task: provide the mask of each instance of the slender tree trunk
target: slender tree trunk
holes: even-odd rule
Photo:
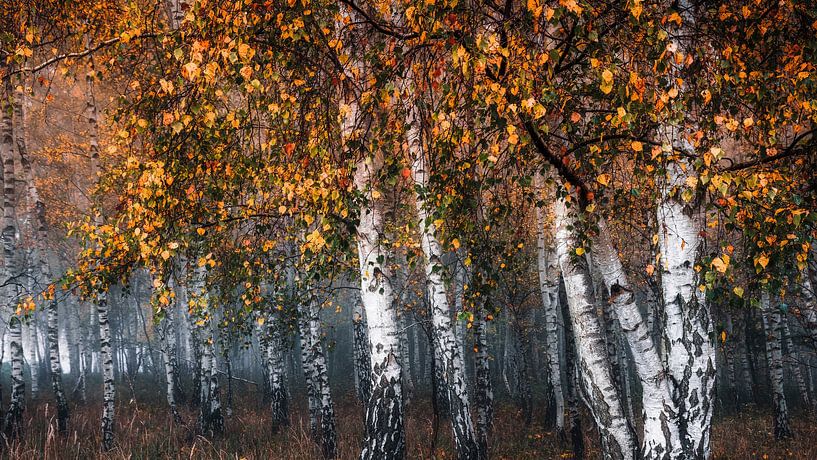
[[[788,361],[798,387],[799,393],[802,401],[805,407],[810,408],[811,404],[808,388],[801,369],[801,357],[792,338],[788,322],[788,317],[784,316],[781,321],[782,325],[782,333],[785,340]]]
[[[266,355],[272,419],[272,433],[277,433],[281,427],[289,426],[290,422],[289,415],[289,396],[287,391],[284,365],[285,345],[284,325],[278,314],[274,313],[268,321],[266,341]]]
[[[766,352],[769,370],[773,403],[774,433],[776,439],[783,439],[793,437],[793,433],[790,427],[786,398],[784,390],[783,360],[782,351],[782,319],[779,307],[771,304],[769,293],[764,290],[761,294],[762,322],[766,338]]]
[[[111,340],[111,332],[108,317],[109,313],[106,292],[101,292],[97,294],[96,302],[100,339],[100,354],[103,383],[103,403],[102,426],[103,449],[107,451],[113,448],[114,438],[114,413],[115,393],[113,359]]]
[[[557,321],[558,309],[558,263],[553,252],[552,245],[548,245],[545,235],[546,222],[545,209],[536,206],[537,232],[537,263],[540,292],[543,306],[545,322],[545,336],[548,378],[548,401],[552,400],[554,420],[546,420],[547,425],[553,423],[560,434],[564,431],[564,397],[562,385],[562,376],[558,338],[558,325]],[[544,185],[542,176],[538,174],[534,177],[539,194],[543,191]]]
[[[606,350],[604,332],[597,316],[592,282],[585,258],[575,252],[578,246],[575,234],[577,224],[575,202],[569,209],[565,200],[561,199],[556,204],[555,210],[556,222],[556,250],[564,278],[572,324],[578,353],[580,372],[585,392],[601,436],[603,454],[605,458],[618,459],[631,459],[638,458],[637,440],[630,422],[627,418],[611,372]]]
[[[177,363],[175,325],[176,323],[175,304],[171,303],[164,311],[164,316],[161,320],[159,327],[162,353],[165,373],[166,393],[166,399],[174,421],[178,422],[182,421],[177,409],[176,401],[177,385]]]
[[[322,445],[321,438],[320,420],[321,416],[320,385],[317,379],[316,363],[312,354],[312,330],[310,326],[310,316],[309,306],[299,304],[298,311],[298,320],[300,335],[301,361],[306,385],[310,427],[310,434],[313,440]]]
[[[407,122],[408,126],[407,137],[410,153],[412,157],[412,175],[415,183],[416,205],[420,230],[421,245],[425,258],[425,273],[435,339],[441,354],[441,369],[448,395],[450,415],[452,423],[454,441],[459,459],[485,458],[487,454],[480,449],[476,439],[471,415],[462,349],[454,333],[444,276],[445,268],[442,262],[443,250],[437,236],[436,226],[433,221],[433,212],[426,200],[426,196],[429,192],[429,165],[424,151],[421,116],[418,108],[412,99],[408,107]],[[409,77],[409,86],[414,85]]]
[[[574,457],[580,459],[584,458],[584,438],[579,411],[579,389],[577,359],[577,352],[572,321],[563,321],[564,327],[564,339],[565,371],[567,379],[566,394],[567,417],[566,422],[566,433],[569,433]],[[568,304],[570,302],[560,302],[561,308],[562,318],[569,319],[571,315]]]
[[[11,80],[6,78],[0,108],[2,120],[0,136],[0,153],[3,163],[3,222],[2,237],[4,266],[2,270],[5,294],[5,304],[9,310],[8,332],[11,366],[11,396],[9,408],[5,415],[3,431],[11,438],[20,437],[23,431],[22,417],[25,405],[25,385],[23,371],[22,317],[24,313],[20,306],[19,280],[15,279],[19,276],[18,269],[18,233],[16,207],[16,182],[14,148],[14,127],[13,117],[8,102],[14,98]]]
[[[475,394],[475,404],[477,413],[476,436],[480,452],[488,453],[488,442],[493,426],[493,395],[488,348],[487,329],[485,314],[480,308],[476,310],[474,324],[474,340]]]
[[[49,300],[47,314],[48,338],[48,346],[51,378],[53,390],[56,402],[57,410],[58,431],[62,434],[67,434],[68,423],[70,414],[66,397],[64,393],[62,381],[62,370],[59,343],[59,328],[58,305],[56,299],[53,298]]]
[[[322,334],[319,313],[319,306],[317,300],[313,298],[309,304],[310,357],[314,364],[315,378],[319,389],[321,422],[321,442],[323,457],[328,460],[337,457],[337,436],[336,421],[329,383],[327,366],[322,344]]]
[[[367,334],[367,325],[362,303],[359,301],[355,303],[353,314],[353,340],[354,360],[356,393],[358,398],[364,405],[368,402],[371,391],[371,364],[370,353]]]
[[[210,298],[206,280],[206,266],[199,261],[193,269],[192,290],[191,294],[193,306],[192,310],[198,319],[194,324],[197,338],[200,344],[199,399],[199,413],[198,426],[201,433],[213,435],[222,434],[224,427],[223,415],[221,409],[217,354],[215,349],[216,343],[217,319],[210,303]]]
[[[610,302],[633,355],[635,368],[642,385],[642,413],[644,422],[642,450],[641,454],[643,458],[677,458],[683,454],[683,447],[681,443],[677,406],[673,398],[670,383],[659,354],[646,323],[635,301],[635,296],[624,271],[617,251],[613,246],[611,236],[603,219],[598,222],[599,232],[593,240],[593,260],[599,271],[610,294]]]

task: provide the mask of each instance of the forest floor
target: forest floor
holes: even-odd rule
[[[116,449],[105,454],[99,452],[101,403],[97,401],[72,407],[69,435],[60,437],[56,432],[54,404],[45,396],[40,401],[30,402],[26,414],[25,441],[8,444],[0,452],[2,458],[29,459],[155,459],[162,458],[197,459],[319,459],[321,451],[309,438],[308,420],[302,398],[296,398],[290,427],[275,435],[270,435],[267,405],[248,393],[238,393],[233,415],[225,420],[225,433],[211,440],[197,435],[190,430],[195,427],[196,411],[186,406],[181,407],[184,424],[174,423],[162,401],[163,392],[156,390],[154,402],[147,403],[147,397],[136,399],[123,387],[116,405]],[[792,421],[796,438],[783,442],[775,442],[771,432],[771,418],[765,410],[747,408],[738,415],[717,418],[712,437],[714,459],[817,459],[817,423],[808,414],[797,414]],[[525,428],[521,414],[510,404],[501,403],[496,407],[494,435],[490,458],[495,459],[533,459],[574,458],[566,445],[561,445],[555,433],[547,431],[537,421]],[[432,458],[434,422],[430,405],[424,398],[418,398],[407,408],[407,459]],[[351,397],[340,398],[336,408],[339,434],[339,455],[341,459],[357,459],[363,429],[362,410]],[[453,458],[448,424],[443,419],[439,423],[434,459]],[[589,419],[584,418],[587,458],[599,458],[596,434]]]

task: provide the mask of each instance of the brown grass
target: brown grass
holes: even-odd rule
[[[183,424],[173,423],[163,404],[127,399],[129,392],[123,391],[117,405],[117,449],[104,454],[100,452],[99,416],[102,405],[97,401],[73,408],[69,435],[57,435],[53,404],[45,399],[28,404],[25,441],[8,444],[2,450],[2,458],[39,459],[150,459],[165,458],[190,459],[319,459],[319,450],[309,437],[304,405],[300,398],[296,398],[291,427],[275,435],[270,434],[267,407],[253,396],[241,395],[232,417],[226,420],[226,433],[213,439],[207,439],[192,432],[196,417],[195,409],[182,407]],[[793,424],[797,437],[787,442],[775,442],[771,434],[770,417],[764,412],[754,409],[735,416],[724,417],[716,423],[712,441],[714,456],[718,459],[781,459],[786,458],[809,459],[817,458],[817,425],[804,415],[794,419]],[[511,406],[502,404],[497,408],[495,432],[491,453],[492,459],[531,459],[572,458],[566,447],[560,445],[554,433],[545,431],[538,423],[525,428],[520,414]],[[407,414],[407,443],[409,459],[432,458],[433,417],[426,400],[418,399],[409,406]],[[363,427],[361,408],[349,397],[341,397],[338,406],[339,452],[341,459],[357,459]],[[434,457],[441,459],[453,458],[448,424],[441,421]],[[585,435],[589,458],[599,458],[595,432],[588,428]],[[585,427],[591,426],[589,420],[584,420]],[[161,398],[161,393],[156,391],[155,398]]]

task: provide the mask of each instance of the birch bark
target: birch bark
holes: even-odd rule
[[[564,198],[560,198],[555,206],[556,250],[564,279],[570,314],[578,355],[579,368],[583,386],[601,437],[602,447],[605,458],[620,459],[638,459],[637,439],[624,410],[612,376],[607,355],[604,332],[597,315],[592,283],[586,259],[577,254],[578,243],[575,233],[577,226],[575,203],[569,208]]]
[[[486,454],[479,449],[470,413],[470,408],[462,349],[454,332],[444,276],[445,268],[442,262],[443,250],[437,235],[433,207],[426,199],[429,188],[430,170],[423,143],[421,114],[413,96],[409,96],[406,121],[408,126],[406,135],[412,163],[412,177],[414,181],[415,199],[420,231],[420,242],[425,258],[425,274],[435,339],[442,358],[440,364],[449,400],[449,407],[455,445],[459,459],[485,458]],[[406,79],[410,88],[414,84],[410,74]]]
[[[776,439],[783,439],[793,437],[793,433],[790,427],[788,410],[784,387],[782,344],[782,321],[780,309],[777,305],[772,305],[769,293],[764,290],[761,294],[762,321],[766,339],[766,351],[772,394],[773,408],[774,434]]]

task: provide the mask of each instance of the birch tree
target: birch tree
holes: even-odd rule
[[[584,389],[601,436],[602,447],[605,457],[619,459],[631,459],[638,458],[637,439],[625,413],[611,373],[604,340],[604,332],[597,317],[591,277],[585,259],[581,256],[585,250],[579,245],[575,232],[578,227],[575,202],[568,203],[564,197],[555,202],[556,249],[566,288],[571,321],[573,325],[581,379]]]
[[[784,388],[782,344],[782,317],[779,306],[772,304],[769,293],[763,289],[760,300],[763,329],[766,336],[766,355],[772,392],[774,431],[775,439],[789,438],[793,436],[789,421],[789,416]]]
[[[425,274],[434,332],[435,346],[439,348],[442,359],[440,363],[448,395],[450,414],[457,453],[459,459],[482,458],[488,455],[479,449],[475,436],[466,384],[465,367],[461,347],[457,340],[452,325],[450,308],[447,296],[446,282],[444,278],[445,268],[442,262],[443,250],[437,235],[433,208],[426,198],[430,189],[429,178],[431,174],[429,161],[425,151],[422,132],[423,128],[421,115],[417,103],[409,103],[407,109],[407,141],[412,163],[412,176],[414,181],[416,206],[420,231],[420,242],[425,258]],[[409,85],[414,85],[409,77]],[[408,97],[413,101],[415,97]]]
[[[23,427],[23,413],[25,406],[25,383],[23,373],[23,360],[22,328],[23,312],[19,297],[20,274],[19,272],[18,233],[16,207],[17,202],[16,183],[13,110],[9,103],[15,97],[10,79],[6,79],[1,103],[2,130],[0,143],[3,165],[3,228],[2,232],[3,254],[4,295],[8,318],[8,337],[11,365],[11,396],[9,406],[4,418],[3,429],[7,436],[14,438],[22,435]]]

